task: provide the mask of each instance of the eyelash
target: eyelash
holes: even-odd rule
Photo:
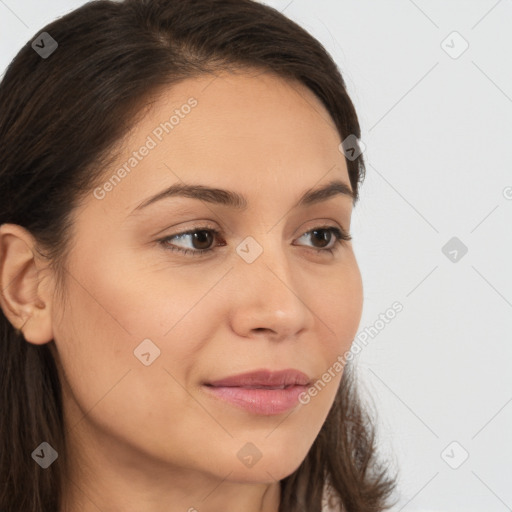
[[[162,238],[163,239],[156,240],[162,245],[164,249],[181,253],[185,255],[200,256],[207,255],[205,254],[213,251],[213,247],[205,249],[190,249],[174,246],[167,243],[170,240],[183,236],[205,231],[213,233],[215,239],[221,234],[217,229],[206,227],[197,227],[186,231]],[[346,241],[352,240],[351,235],[336,227],[332,226],[318,226],[302,234],[300,238],[305,235],[313,232],[317,230],[325,230],[330,232],[335,236],[337,245],[326,249],[322,248],[308,247],[318,254],[328,252],[332,255],[339,250],[340,246],[344,245]]]

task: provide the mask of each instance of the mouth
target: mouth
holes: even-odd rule
[[[246,387],[230,386],[228,387],[204,385],[203,388],[207,396],[215,401],[218,405],[223,404],[227,404],[255,415],[264,416],[270,416],[282,414],[295,408],[299,403],[299,398],[301,394],[307,391],[308,387],[300,385],[293,385],[282,387],[258,386]]]
[[[307,390],[312,381],[306,374],[298,370],[292,369],[273,371],[264,369],[231,376],[209,382],[204,382],[202,387],[207,396],[215,400],[217,404],[224,403],[257,415],[267,416],[281,414],[294,408],[298,405],[300,395]]]
[[[297,385],[290,384],[292,385],[272,386],[261,385],[247,386],[219,386],[217,385],[215,386],[211,384],[206,383],[205,385],[211,387],[216,388],[225,387],[223,388],[235,387],[239,389],[256,389],[273,390],[277,390],[288,389],[293,387]]]
[[[250,389],[284,389],[291,386],[305,386],[311,384],[312,380],[305,373],[298,370],[290,369],[276,371],[272,371],[265,369],[262,369],[253,371],[203,383],[209,386],[218,387],[236,387]]]

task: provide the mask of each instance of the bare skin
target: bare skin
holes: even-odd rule
[[[37,254],[33,237],[22,227],[7,223],[0,227],[2,308],[12,325],[21,327],[26,341],[37,345],[56,341],[72,470],[66,479],[65,504],[60,512],[194,512],[278,512],[280,497],[279,481],[294,472],[305,458],[327,416],[340,383],[342,371],[309,403],[278,415],[260,415],[208,396],[202,382],[262,368],[300,370],[316,381],[351,346],[362,314],[362,280],[350,240],[339,243],[332,232],[325,233],[329,253],[311,231],[320,227],[337,227],[349,232],[353,204],[350,195],[337,194],[309,206],[294,206],[306,191],[339,179],[351,188],[344,156],[338,149],[340,137],[323,104],[307,88],[269,74],[247,72],[189,79],[165,91],[134,127],[117,162],[105,175],[105,181],[144,144],[151,133],[191,96],[198,104],[167,134],[140,161],[137,166],[99,200],[92,192],[74,212],[73,248],[66,264],[66,306],[55,293],[55,276]],[[188,197],[169,197],[137,210],[137,205],[175,183],[197,184],[233,191],[246,197],[246,210]],[[219,230],[218,239],[212,233],[211,251],[201,256],[170,251],[169,246],[196,251],[209,245],[188,235],[167,240],[167,247],[158,240],[195,228]],[[145,338],[160,349],[160,355],[147,367],[133,353]],[[248,264],[235,249],[250,235],[264,251]],[[250,468],[236,455],[247,442],[256,446],[262,458]]]

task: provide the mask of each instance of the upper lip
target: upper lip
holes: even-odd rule
[[[217,387],[233,387],[252,386],[275,387],[295,385],[308,385],[311,380],[305,373],[295,369],[290,369],[275,371],[271,371],[266,369],[262,369],[241,374],[231,376],[221,379],[210,381],[204,384]]]

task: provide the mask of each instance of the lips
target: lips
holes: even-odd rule
[[[284,389],[293,386],[305,386],[311,383],[311,379],[304,373],[295,369],[289,369],[277,371],[273,371],[263,369],[250,372],[231,376],[213,381],[205,382],[205,385],[215,387],[236,387],[248,389]]]
[[[206,395],[220,401],[245,410],[252,414],[263,415],[267,416],[281,414],[297,406],[299,395],[307,390],[307,386],[313,381],[304,373],[295,369],[272,371],[263,369],[202,383]]]

